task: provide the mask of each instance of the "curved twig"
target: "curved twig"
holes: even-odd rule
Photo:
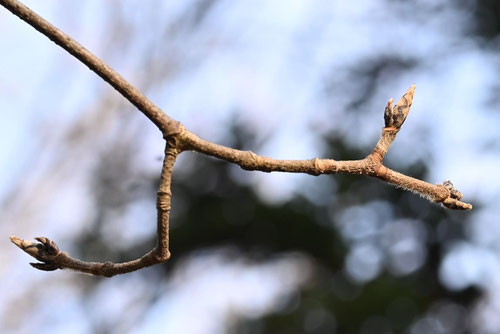
[[[171,205],[171,176],[177,155],[186,150],[191,150],[218,158],[238,165],[245,170],[272,172],[306,173],[313,175],[345,173],[365,175],[377,178],[383,181],[416,193],[434,202],[440,203],[449,209],[464,210],[472,210],[472,205],[460,201],[462,194],[454,188],[450,181],[435,185],[396,172],[384,166],[382,161],[410,111],[415,89],[413,84],[393,108],[393,99],[387,103],[384,113],[385,126],[379,141],[371,154],[363,159],[350,161],[338,161],[331,159],[289,160],[279,160],[257,155],[250,151],[241,151],[206,141],[185,129],[182,124],[172,119],[138,90],[110,67],[70,37],[39,16],[27,7],[16,0],[0,0],[0,4],[25,21],[78,59],[107,82],[151,120],[160,130],[167,142],[157,201],[158,218],[157,227],[157,245],[149,252],[138,259],[122,263],[102,262],[85,262],[75,259],[60,251],[56,244],[46,237],[35,238],[39,243],[30,242],[13,236],[10,241],[41,262],[30,264],[35,268],[47,271],[59,269],[72,269],[81,272],[109,277],[137,270],[155,264],[165,262],[170,258],[169,245],[169,220]]]
[[[34,239],[39,243],[34,243],[14,236],[10,238],[13,243],[27,253],[37,259],[40,263],[29,263],[35,268],[46,271],[50,271],[58,269],[70,269],[94,275],[109,277],[130,272],[156,264],[165,262],[170,258],[169,245],[169,219],[171,207],[171,176],[178,151],[175,145],[175,140],[168,140],[167,144],[158,193],[157,202],[158,219],[157,226],[157,244],[152,250],[140,258],[134,260],[121,263],[105,262],[87,262],[75,259],[60,251],[57,245],[51,240],[45,237],[38,237]]]

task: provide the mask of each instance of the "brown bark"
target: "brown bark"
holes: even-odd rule
[[[11,236],[11,241],[40,262],[31,265],[41,270],[71,269],[89,274],[109,277],[130,272],[155,264],[165,262],[170,258],[169,245],[169,224],[171,205],[171,178],[174,164],[178,155],[186,150],[195,151],[239,165],[243,169],[253,171],[303,173],[314,175],[345,173],[371,176],[420,195],[449,209],[464,210],[472,210],[472,205],[460,201],[462,194],[454,188],[450,181],[435,185],[401,174],[386,167],[382,162],[389,148],[407,117],[411,107],[415,89],[413,84],[393,108],[391,98],[387,104],[384,113],[385,126],[379,141],[371,154],[363,159],[348,161],[338,161],[331,159],[281,160],[260,156],[250,151],[242,151],[205,141],[183,127],[181,123],[172,119],[137,89],[111,68],[77,42],[16,0],[0,0],[0,4],[6,8],[70,53],[107,82],[136,107],[158,127],[166,141],[165,155],[157,201],[158,218],[157,227],[158,240],[156,246],[141,258],[123,263],[99,262],[85,262],[75,259],[60,251],[54,242],[45,237],[37,237],[37,244]]]

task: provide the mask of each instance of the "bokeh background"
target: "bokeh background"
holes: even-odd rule
[[[92,51],[127,78],[171,116],[204,139],[278,158],[299,159],[313,158],[360,159],[370,153],[381,133],[384,105],[390,97],[397,99],[415,82],[417,87],[412,111],[384,161],[389,167],[435,184],[450,179],[474,207],[472,212],[454,212],[368,177],[338,175],[318,177],[244,171],[235,166],[190,152],[183,154],[175,166],[171,228],[171,259],[168,263],[110,279],[97,278],[67,271],[40,272],[27,265],[31,259],[8,241],[10,234],[25,238],[47,236],[72,255],[86,260],[123,261],[140,256],[155,244],[155,200],[163,149],[161,134],[146,118],[86,67],[9,12],[0,7],[0,333],[27,333],[41,330],[52,333],[500,333],[500,215],[498,202],[500,161],[500,3],[495,0],[362,0],[356,1],[278,0],[62,1],[29,1],[25,3]]]

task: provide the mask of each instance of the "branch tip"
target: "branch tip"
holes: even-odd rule
[[[413,84],[401,98],[394,107],[392,107],[393,99],[391,98],[388,102],[385,109],[384,116],[385,123],[385,127],[393,127],[399,129],[402,125],[406,119],[409,113],[412,103],[416,86]]]
[[[461,199],[463,195],[462,194],[459,190],[455,188],[453,184],[450,180],[447,180],[443,182],[443,186],[448,190],[449,190],[449,197],[443,200],[442,205],[450,209],[459,210],[467,210],[467,211],[472,209],[472,205],[468,203],[462,202],[459,200]]]
[[[36,259],[42,263],[30,263],[33,267],[41,270],[48,271],[56,270],[58,267],[53,261],[61,253],[58,247],[54,242],[49,239],[45,237],[38,237],[34,238],[39,242],[32,242],[27,240],[21,239],[15,236],[10,237],[11,242],[28,254]]]
[[[468,203],[462,202],[453,198],[449,197],[450,198],[445,199],[442,203],[443,206],[449,209],[458,210],[463,210],[468,211],[472,209],[472,205]]]

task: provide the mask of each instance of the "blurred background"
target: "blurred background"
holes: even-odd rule
[[[473,212],[450,212],[417,196],[368,177],[339,175],[318,177],[249,171],[187,151],[175,165],[171,227],[171,260],[167,263],[108,280],[67,271],[41,272],[29,267],[30,257],[11,244],[8,237],[47,236],[74,257],[92,261],[126,261],[142,255],[155,245],[155,199],[164,148],[161,133],[123,98],[87,68],[8,11],[0,7],[0,314],[0,333],[27,333],[41,330],[52,333],[500,333],[500,209],[498,205],[500,154],[500,2],[493,0],[346,1],[272,0],[71,1],[27,1],[23,2],[85,46],[128,79],[171,116],[204,139],[277,158],[298,159],[322,158],[359,159],[370,153],[382,132],[384,106],[390,97],[397,99],[415,82],[417,86],[412,111],[384,161],[388,167],[435,184],[450,179],[474,207]]]

